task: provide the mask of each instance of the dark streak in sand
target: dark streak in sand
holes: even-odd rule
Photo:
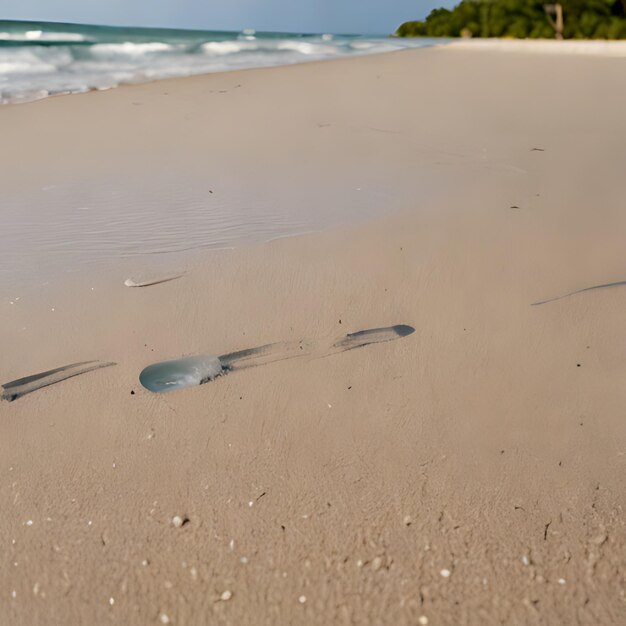
[[[578,294],[593,290],[622,286],[626,285],[626,280],[621,280],[623,281],[619,281],[603,284],[597,285],[581,289],[548,299],[532,303],[531,306],[537,306],[569,297]]]
[[[3,392],[1,398],[10,402],[44,387],[58,383],[73,377],[99,369],[115,365],[117,364],[113,362],[88,361],[71,364],[25,377],[6,383],[2,385]]]

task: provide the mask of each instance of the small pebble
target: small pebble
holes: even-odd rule
[[[440,572],[440,575],[445,578],[446,578],[450,577],[451,573],[450,570],[446,569],[442,569]]]
[[[177,515],[172,518],[172,525],[176,528],[181,528],[183,524],[183,518]]]
[[[228,590],[226,590],[221,594],[220,598],[222,601],[226,601],[230,600],[232,596],[232,592]]]
[[[254,503],[253,501],[249,501],[248,504],[249,507],[252,507]]]
[[[243,556],[240,558],[240,562],[243,564],[247,564],[248,562],[248,558],[244,556]]]
[[[27,520],[26,523],[27,526],[32,526],[33,524],[33,520]]]
[[[164,613],[161,613],[159,618],[161,623],[164,624],[168,624],[170,623],[170,619],[168,615]]]
[[[372,562],[372,569],[375,571],[379,570],[382,565],[382,558],[380,557],[375,557]]]
[[[429,622],[428,618],[425,616],[420,616],[418,619],[418,623],[422,626],[426,626]]]
[[[566,584],[566,580],[564,578],[560,578],[559,577],[558,582],[560,585],[564,585]]]
[[[522,558],[522,563],[526,566],[528,566],[530,563],[528,556],[524,555]]]
[[[112,607],[114,605],[115,601],[113,597],[110,597],[109,599],[109,603]]]
[[[304,595],[300,595],[298,599],[300,604],[304,604],[306,601],[306,596]]]
[[[16,590],[12,590],[11,595],[12,598],[15,599],[17,595]]]
[[[410,515],[406,515],[403,520],[403,524],[406,526],[410,526],[412,522],[412,519]]]

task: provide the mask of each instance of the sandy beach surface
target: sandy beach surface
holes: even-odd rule
[[[145,181],[166,185],[184,171],[192,182],[209,179],[228,206],[230,191],[263,188],[279,202],[333,203],[354,222],[320,232],[176,259],[184,277],[142,289],[123,285],[136,267],[132,258],[31,287],[4,292],[0,306],[1,383],[82,360],[118,363],[0,403],[0,623],[9,625],[62,624],[626,624],[626,525],[624,514],[626,455],[626,286],[599,288],[535,306],[538,302],[593,286],[626,280],[624,60],[616,58],[441,47],[332,62],[175,80],[1,108],[0,176],[5,194],[71,180]],[[164,394],[152,394],[138,383],[139,372],[154,362],[196,354],[220,354],[279,341],[305,343],[305,354],[226,375],[208,384]],[[416,332],[393,341],[335,353],[329,348],[349,332],[398,324],[412,325]],[[374,198],[382,211],[375,220],[357,221],[358,207]],[[4,242],[22,253],[29,264],[28,241]]]

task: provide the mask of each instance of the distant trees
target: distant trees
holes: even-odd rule
[[[563,37],[571,39],[626,39],[626,0],[560,0],[550,6],[542,0],[462,0],[454,9],[434,9],[424,21],[413,21],[402,24],[395,33],[399,36],[457,37],[461,36],[528,38],[554,38],[558,33],[557,22],[558,10],[563,12]]]

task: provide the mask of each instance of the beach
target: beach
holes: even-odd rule
[[[161,81],[2,107],[0,113],[2,192],[32,214],[33,229],[46,206],[44,187],[105,185],[141,201],[177,205],[177,195],[200,189],[205,199],[225,207],[271,203],[278,213],[300,206],[321,219],[207,249],[118,258],[71,248],[59,266],[46,239],[33,243],[16,226],[4,243],[8,269],[0,303],[1,383],[84,360],[116,363],[0,403],[0,540],[4,556],[0,574],[0,623],[12,624],[621,624],[626,620],[626,525],[624,514],[626,455],[624,285],[577,291],[626,280],[623,162],[625,129],[623,59],[597,54],[545,54],[453,45],[365,57]],[[142,387],[137,377],[149,364],[190,355],[228,353],[276,342],[307,346],[304,353],[222,376],[206,384],[157,395]],[[403,324],[416,330],[407,336],[350,350],[335,350],[348,333]],[[143,288],[128,288],[123,281],[149,275],[182,277]]]

